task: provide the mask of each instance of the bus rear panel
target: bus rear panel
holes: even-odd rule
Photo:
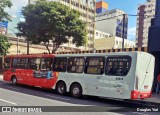
[[[152,87],[154,76],[154,70],[155,58],[151,55],[147,53],[141,52],[139,52],[137,56],[136,71],[135,77],[134,90],[131,91],[131,99],[142,99],[151,97]]]

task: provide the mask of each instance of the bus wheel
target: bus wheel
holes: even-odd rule
[[[73,84],[71,87],[70,94],[71,92],[72,97],[77,98],[81,98],[82,96],[82,89],[80,85],[78,84]]]
[[[11,80],[13,85],[17,85],[17,79],[14,75],[14,78],[13,76]]]
[[[64,82],[59,82],[56,87],[56,92],[60,95],[65,95],[66,91],[66,86]]]

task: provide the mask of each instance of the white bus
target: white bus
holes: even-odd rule
[[[153,80],[154,76],[154,70],[155,58],[151,54],[143,52],[118,52],[116,53],[103,53],[81,54],[61,54],[55,55],[53,65],[53,71],[59,72],[58,73],[58,79],[56,83],[53,87],[53,89],[56,89],[57,93],[63,95],[67,92],[70,92],[72,96],[76,98],[80,98],[83,95],[89,95],[94,96],[114,98],[125,99],[141,99],[148,98],[151,96]]]

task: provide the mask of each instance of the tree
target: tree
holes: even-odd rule
[[[9,20],[10,20],[9,15],[7,12],[6,13],[4,9],[7,7],[9,7],[9,9],[12,5],[12,4],[10,0],[0,0],[0,21]]]
[[[33,44],[38,44],[43,43],[44,45],[47,49],[50,54],[49,45],[49,44],[52,40],[53,46],[53,48],[52,53],[56,53],[55,52],[63,43],[67,43],[70,38],[72,37],[73,39],[73,43],[77,46],[81,46],[85,44],[86,42],[86,38],[87,34],[85,30],[86,25],[79,19],[80,13],[75,10],[70,9],[69,7],[57,2],[48,2],[45,0],[39,0],[34,4],[30,4],[25,7],[23,7],[22,14],[24,15],[25,21],[26,22],[20,22],[17,27],[19,31],[20,32],[16,34],[19,36],[23,36],[27,38],[25,39]]]
[[[11,44],[9,43],[8,42],[8,37],[4,35],[0,34],[0,55],[6,55],[6,52],[7,54],[9,47],[10,49]]]

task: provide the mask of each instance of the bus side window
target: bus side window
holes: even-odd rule
[[[12,68],[17,68],[17,64],[18,60],[17,58],[13,58],[12,61],[12,66],[11,64]]]
[[[4,69],[6,70],[10,69],[11,59],[12,58],[5,58],[4,63]]]
[[[84,57],[71,57],[68,59],[68,63],[67,72],[76,73],[83,73],[84,67]]]
[[[62,72],[66,72],[67,60],[67,58],[65,57],[56,57],[55,59],[54,57],[53,66],[53,70],[55,71]]]
[[[104,57],[87,57],[86,60],[85,73],[88,74],[100,74],[100,75],[104,73]]]
[[[127,56],[117,56],[113,57],[108,57],[106,60],[106,64],[105,73],[106,75],[119,76],[126,76],[129,71],[131,64],[131,57]]]
[[[29,69],[38,70],[39,70],[40,64],[40,58],[30,58]]]
[[[46,70],[50,71],[51,69],[52,62],[52,58],[42,58],[41,61],[41,70]]]

